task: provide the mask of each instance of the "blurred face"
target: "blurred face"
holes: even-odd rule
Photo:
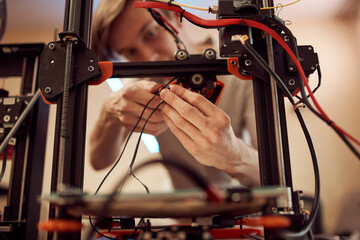
[[[133,8],[129,5],[124,11],[121,16],[116,19],[111,26],[109,36],[108,45],[115,55],[119,55],[130,61],[161,61],[174,60],[174,54],[177,49],[174,40],[170,34],[155,22],[149,13],[144,9]],[[171,21],[178,29],[181,25],[176,21]]]

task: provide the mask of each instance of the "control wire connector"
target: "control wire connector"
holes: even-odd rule
[[[217,6],[211,6],[213,7],[209,7],[209,13],[216,14],[220,13],[219,12],[219,7]]]
[[[247,40],[249,40],[249,39],[248,35],[234,35],[231,37],[231,41],[239,41],[244,45]]]

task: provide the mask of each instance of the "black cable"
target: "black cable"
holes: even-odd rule
[[[158,160],[154,160],[145,162],[134,168],[134,172],[149,165],[157,163],[162,163],[160,164],[172,166],[177,168],[182,172],[187,175],[196,183],[203,189],[209,192],[209,184],[208,180],[193,169],[187,166],[175,161],[171,161],[166,159],[162,159]],[[125,175],[124,177],[120,179],[107,199],[99,212],[99,215],[97,223],[102,221],[101,220],[107,215],[108,209],[108,208],[116,195],[117,195],[119,187],[123,185],[126,182],[128,175]],[[93,224],[91,230],[85,239],[90,239],[90,238],[93,233],[93,231],[97,231],[96,228],[96,223],[95,226]]]
[[[158,163],[172,167],[174,167],[181,171],[182,173],[186,175],[199,186],[199,187],[204,190],[208,190],[207,189],[209,185],[209,181],[202,175],[196,171],[192,168],[184,164],[180,163],[177,161],[175,161],[167,159],[154,159],[156,160],[147,161],[140,164],[133,169],[134,172],[146,167],[149,165],[157,164]],[[127,180],[127,176],[124,176],[118,183],[116,186],[121,186],[123,182]],[[116,187],[114,189],[116,194],[116,192],[118,188]]]
[[[147,103],[144,107],[144,108],[139,117],[133,128],[129,134],[129,135],[119,156],[117,160],[112,167],[105,176],[99,185],[96,191],[95,190],[95,195],[97,194],[100,189],[107,178],[117,165],[121,159],[124,152],[130,139],[130,138],[138,125],[147,107],[156,96],[158,96],[158,94],[155,94]],[[167,84],[165,84],[163,88],[167,87],[168,85],[176,79],[176,77],[172,78]]]
[[[134,168],[134,171],[136,171],[151,164],[160,163],[164,165],[168,165],[173,166],[177,168],[185,174],[187,175],[203,189],[208,189],[206,188],[210,185],[206,178],[201,175],[193,169],[185,165],[179,163],[175,161],[165,160],[167,159],[163,159],[159,160],[154,160],[145,162]],[[97,223],[101,222],[107,214],[108,210],[108,208],[116,195],[117,195],[119,187],[124,185],[127,179],[128,175],[127,174],[122,178],[120,179],[111,193],[108,197],[104,204],[99,212],[99,216],[97,221],[94,226],[91,221],[91,217],[89,215],[89,219],[92,227],[90,231],[85,239],[90,239],[94,231],[98,232],[99,233],[96,228],[97,227]]]
[[[318,65],[316,69],[318,74],[318,82],[316,86],[312,91],[313,94],[318,90],[321,85],[322,77],[321,71],[320,69],[320,65]],[[295,104],[297,104],[303,102],[302,99],[303,98],[297,95],[295,97],[300,100],[299,101],[299,102]],[[310,97],[310,95],[307,95],[308,100]]]
[[[141,218],[138,223],[138,224],[134,229],[132,233],[125,239],[122,240],[131,239],[136,236],[136,232],[140,227],[144,220],[144,218]],[[92,221],[90,217],[89,220],[89,221],[91,225],[94,229],[95,232],[101,236],[106,238],[109,239],[115,240],[119,240],[118,238],[114,238],[107,236],[103,234],[94,227]],[[88,239],[90,238],[85,238]]]
[[[149,189],[140,179],[136,177],[133,171],[133,165],[134,165],[138,150],[140,145],[141,137],[144,131],[146,125],[151,116],[153,115],[163,102],[160,102],[154,109],[146,120],[140,133],[138,139],[133,156],[132,160],[129,167],[130,174],[137,180],[142,184],[148,194],[150,193]]]
[[[320,173],[317,158],[312,140],[301,113],[297,107],[294,110],[298,119],[305,136],[310,152],[313,164],[315,183],[314,200],[311,213],[306,225],[298,232],[287,232],[281,233],[282,237],[289,238],[293,238],[303,236],[307,234],[311,227],[314,221],[319,209],[320,201]],[[269,75],[273,76],[276,81],[280,86],[283,91],[286,95],[292,105],[295,106],[295,103],[290,92],[280,78],[269,66],[265,61],[248,42],[245,42],[244,47],[259,63],[268,73]]]
[[[280,78],[270,67],[255,49],[247,42],[245,42],[244,47],[254,58],[254,59],[258,61],[262,68],[267,71],[269,75],[273,76],[276,81],[276,83],[280,85],[282,91],[284,92],[291,103],[293,105],[295,105],[295,103],[290,92],[286,86]]]
[[[0,43],[4,35],[6,27],[7,21],[7,13],[6,4],[6,0],[0,0]]]
[[[137,230],[139,229],[144,222],[144,218],[141,218],[138,223],[138,224],[134,229],[134,231],[126,238],[129,239],[133,239],[136,235]]]
[[[110,174],[114,169],[120,161],[124,152],[131,137],[140,121],[142,116],[144,113],[147,107],[150,103],[156,96],[155,94],[148,102],[145,106],[143,110],[133,128],[129,134],[129,135],[119,156],[117,160],[111,168],[107,173],[99,185],[96,191],[95,190],[95,195],[96,195]]]
[[[147,107],[152,101],[155,97],[159,95],[157,92],[146,104],[138,119],[130,133],[119,156],[117,160],[111,168],[107,173],[101,182],[96,190],[94,195],[96,195],[108,177],[115,168],[120,161],[129,141],[131,137],[139,123]],[[91,216],[89,216],[89,221],[91,226],[93,230],[88,234],[88,238],[90,238],[94,231],[101,235],[96,229],[96,225],[94,226],[91,220]],[[133,158],[129,168],[130,174],[132,171],[132,166],[134,163],[138,147],[141,138],[140,134],[137,146],[134,154],[135,156]],[[146,124],[149,119],[153,114],[159,106],[160,104],[156,107],[156,108],[150,115],[145,122],[141,133],[143,132]],[[167,83],[162,87],[165,88],[174,81],[177,77],[174,77]],[[134,175],[133,175],[146,189],[148,191],[147,187]]]
[[[148,8],[148,10],[151,15],[156,22],[167,31],[175,38],[177,38],[176,34],[170,29],[166,25],[161,19],[161,17],[160,13],[151,8]]]
[[[327,124],[334,130],[343,141],[345,144],[353,153],[356,156],[360,159],[360,152],[358,152],[354,146],[343,133],[340,132],[338,128],[335,127],[332,123],[333,122],[328,122],[317,110],[316,111],[310,102],[309,103],[308,97],[305,91],[304,81],[300,81],[300,85],[299,86],[302,98],[302,102],[304,103],[306,107],[308,107],[310,111]],[[295,38],[290,30],[281,23],[273,18],[268,18],[266,19],[269,23],[269,24],[277,26],[279,28],[288,36],[290,47],[294,52],[298,59],[298,51],[297,46],[295,42]],[[319,65],[317,69],[318,70],[319,78],[321,82],[321,73]],[[321,83],[319,82],[318,86]]]
[[[169,28],[161,18],[162,18],[162,15],[157,11],[151,8],[148,8],[148,10],[151,15],[156,22],[168,32],[172,35],[175,41],[176,45],[179,51],[179,49],[181,49],[179,45],[180,43],[182,44],[184,49],[186,49],[186,47],[184,43],[183,43],[175,32]]]
[[[92,239],[90,238],[93,233],[94,230],[98,235],[99,235],[108,239],[117,240],[119,239],[117,238],[115,238],[107,236],[103,234],[99,231],[98,231],[94,225],[93,225],[91,216],[89,216],[89,222],[93,230],[91,233],[91,235],[90,235],[86,238],[84,239]]]
[[[314,109],[308,99],[307,99],[304,85],[303,81],[300,81],[300,86],[299,86],[302,97],[304,103],[310,110],[312,112],[320,119],[330,126],[338,135],[343,141],[345,144],[354,154],[356,156],[360,159],[360,152],[358,152],[354,146],[339,130],[339,129],[334,126],[330,120],[330,122],[325,119],[321,114]]]

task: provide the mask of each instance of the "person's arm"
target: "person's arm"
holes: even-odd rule
[[[196,160],[205,165],[212,166],[224,171],[230,175],[237,178],[243,183],[249,186],[256,186],[260,185],[257,150],[245,144],[241,139],[236,137],[230,123],[230,119],[226,113],[199,94],[190,91],[174,84],[170,90],[165,89],[160,92],[160,97],[167,103],[162,107],[162,111],[164,119],[169,128],[184,146],[187,150]]]
[[[120,153],[121,145],[127,137],[129,133],[134,127],[140,116],[145,106],[162,85],[151,81],[142,80],[127,84],[120,90],[109,95],[102,108],[100,116],[90,136],[90,162],[95,169],[102,169],[113,163],[118,157]],[[151,117],[147,123],[144,132],[156,136],[168,128],[162,118],[159,108]],[[160,97],[155,97],[149,104],[144,112],[138,125],[135,131],[140,132],[146,120],[161,101]]]
[[[119,154],[119,149],[122,143],[125,139],[130,131],[121,125],[119,119],[107,113],[105,105],[102,110],[99,118],[91,134],[90,139],[90,161],[93,167],[97,170],[102,169],[108,166],[114,162],[117,158]]]

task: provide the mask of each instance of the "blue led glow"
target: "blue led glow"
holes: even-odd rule
[[[114,92],[120,90],[123,86],[123,84],[119,78],[110,78],[105,81],[108,83],[108,84],[112,92]]]
[[[142,136],[141,138],[145,145],[151,154],[152,153],[158,153],[159,151],[159,145],[157,140],[153,135],[147,134],[142,134]]]

